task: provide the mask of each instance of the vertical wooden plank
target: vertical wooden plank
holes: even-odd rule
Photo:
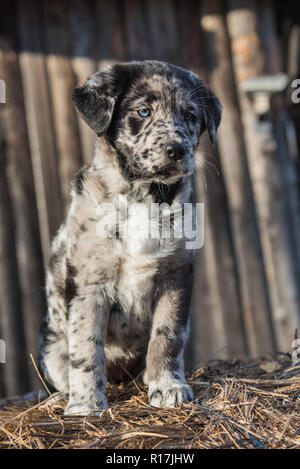
[[[95,49],[97,61],[97,66],[98,70],[102,70],[105,66],[126,60],[126,57],[124,45],[124,33],[122,12],[121,5],[117,0],[113,0],[108,3],[106,2],[95,2],[94,7],[96,34]]]
[[[290,189],[284,182],[284,174],[288,164],[287,147],[283,145],[283,153],[276,148],[275,140],[272,134],[271,122],[257,135],[256,144],[256,158],[252,168],[252,178],[257,202],[259,222],[267,276],[271,299],[274,324],[279,350],[285,352],[290,351],[295,329],[299,326],[300,299],[299,279],[299,261],[297,257],[297,246],[293,241],[293,227],[289,208],[288,193]],[[277,128],[277,139],[283,138],[279,133],[281,129]],[[281,126],[278,121],[275,126]],[[297,216],[299,217],[299,210]]]
[[[247,158],[242,125],[240,118],[238,101],[231,61],[229,40],[226,28],[226,21],[223,15],[223,6],[220,0],[209,1],[203,0],[202,18],[201,22],[205,36],[205,41],[210,79],[213,88],[223,105],[223,117],[219,132],[218,142],[223,173],[225,178],[225,183],[229,199],[234,248],[237,259],[237,267],[241,296],[242,311],[248,343],[249,353],[254,356],[272,351],[273,347],[273,341],[270,329],[268,293],[266,289],[262,257],[251,184],[247,163]]]
[[[22,313],[21,292],[18,274],[18,268],[16,254],[15,228],[11,201],[6,173],[7,157],[6,149],[7,145],[5,138],[4,130],[2,126],[2,117],[0,113],[0,313],[0,317],[2,336],[6,344],[6,363],[1,365],[5,384],[5,389],[8,395],[14,395],[29,391],[29,386],[27,362],[25,354],[25,343]]]
[[[212,313],[214,310],[214,304],[210,286],[210,279],[207,273],[207,265],[206,250],[203,248],[197,251],[194,263],[194,280],[190,314],[191,314],[191,338],[187,347],[187,369],[194,370],[204,363],[211,359],[216,358],[220,348],[220,341],[215,332],[214,323],[212,319]],[[205,205],[205,227],[207,228],[207,210]],[[197,200],[201,200],[199,196],[200,189],[198,185],[197,192]],[[206,229],[205,237],[208,234]]]
[[[17,264],[21,290],[21,298],[23,314],[23,319],[20,312],[20,325],[24,328],[26,341],[26,350],[22,351],[29,361],[29,353],[37,354],[37,334],[45,307],[44,297],[42,288],[43,282],[43,263],[40,242],[37,212],[29,146],[24,108],[22,84],[14,34],[15,30],[13,4],[4,3],[0,7],[0,76],[7,82],[6,103],[1,109],[3,128],[3,132],[5,136],[7,160],[6,164],[7,180],[9,187],[15,226]],[[31,385],[37,384],[37,375],[31,367]]]
[[[196,73],[201,77],[204,83],[207,83],[207,70],[204,51],[203,38],[200,26],[200,2],[196,0],[188,0],[184,2],[179,1],[174,4],[178,15],[178,34],[180,42],[180,50],[178,51],[181,55],[180,59],[183,66],[194,71]]]
[[[93,7],[95,2],[84,0],[73,0],[68,2],[68,6],[66,14],[68,20],[71,42],[72,55],[71,59],[72,67],[76,76],[77,83],[79,84],[84,82],[88,76],[96,72],[97,68],[97,63],[96,59],[97,55],[95,49],[97,38],[96,33],[95,16]],[[90,162],[93,156],[95,140],[95,135],[91,128],[82,119],[79,115],[77,116],[79,128],[83,158],[86,163]]]
[[[125,24],[125,39],[127,47],[126,53],[129,60],[144,60],[153,58],[151,51],[149,48],[149,39],[150,35],[149,30],[149,26],[146,14],[145,3],[138,0],[124,0],[123,4]]]
[[[18,0],[18,25],[21,51],[19,56],[24,92],[26,116],[29,135],[30,148],[32,157],[35,187],[37,196],[39,221],[44,261],[47,262],[51,237],[55,234],[61,222],[63,213],[57,166],[56,142],[53,128],[45,59],[42,32],[40,2],[29,0],[25,2]]]
[[[170,0],[161,1],[159,0],[146,0],[146,12],[147,22],[149,26],[149,53],[151,54],[151,58],[158,60],[162,60],[179,65],[180,63],[180,39],[178,33],[178,29],[180,26],[176,13],[174,1]]]
[[[0,398],[7,396],[5,386],[4,369],[6,364],[0,362]],[[0,340],[4,340],[3,335],[1,328],[1,309],[0,311]]]
[[[211,211],[215,211],[214,199],[217,195],[216,187],[220,182],[215,180],[215,187],[211,188],[212,177],[209,178],[205,176],[205,190],[201,190],[199,186],[198,175],[196,177],[197,201],[200,200],[204,202],[206,212],[204,245],[202,248],[204,261],[200,268],[204,269],[202,274],[207,277],[209,297],[210,297],[210,322],[201,332],[198,339],[202,341],[207,327],[212,329],[212,336],[209,344],[209,348],[202,354],[201,359],[209,360],[216,358],[227,359],[229,356],[229,351],[227,345],[226,330],[225,325],[228,318],[224,317],[223,307],[228,301],[227,295],[222,298],[220,294],[218,278],[218,273],[222,270],[216,250],[214,232],[214,225]],[[204,162],[207,158],[207,152],[210,151],[210,144],[207,140],[206,134],[204,135],[200,144],[199,152],[202,156]],[[204,322],[205,316],[208,323],[207,312],[198,306],[198,315],[204,316],[202,320],[197,315],[194,320],[202,322]],[[199,288],[198,279],[196,276],[194,282],[194,289]],[[224,241],[222,235],[220,240]]]
[[[207,183],[207,206],[209,218],[210,232],[208,235],[211,239],[212,249],[211,259],[213,260],[212,267],[214,274],[212,281],[216,286],[215,296],[218,298],[219,308],[219,316],[214,317],[214,330],[223,338],[225,349],[224,358],[244,357],[248,354],[249,350],[248,344],[245,335],[245,327],[242,306],[240,286],[238,279],[238,272],[236,254],[233,237],[234,233],[232,229],[230,217],[230,204],[228,207],[228,195],[223,178],[224,177],[219,158],[220,156],[216,149],[213,153],[216,157],[211,164],[210,155],[212,151],[210,142],[206,142],[206,147],[205,161],[207,162],[206,169],[210,166],[208,174],[206,177]],[[223,331],[219,330],[221,324]]]
[[[266,274],[272,309],[272,314],[279,350],[286,352],[289,348],[293,335],[293,331],[297,324],[296,318],[299,313],[299,299],[295,282],[295,270],[292,266],[296,254],[292,252],[288,232],[291,225],[286,223],[286,211],[288,207],[283,183],[284,176],[274,149],[274,143],[270,121],[266,121],[264,125],[260,124],[255,114],[252,102],[242,90],[240,84],[246,79],[259,75],[268,70],[267,54],[259,34],[259,21],[256,2],[250,1],[243,2],[244,8],[240,8],[240,4],[235,1],[229,1],[229,9],[227,17],[233,55],[234,70],[239,92],[239,102],[241,107],[244,129],[244,133],[247,146],[248,160],[256,206]],[[273,33],[275,28],[269,28],[269,35]],[[289,157],[286,153],[286,164]]]
[[[283,70],[283,59],[280,48],[279,39],[276,32],[276,21],[274,9],[274,4],[273,0],[262,0],[256,3],[259,22],[259,34],[261,39],[264,52],[264,69],[265,73],[277,73]]]
[[[71,47],[71,39],[67,25],[67,8],[68,6],[66,1],[56,0],[50,2],[46,0],[42,1],[43,9],[43,18],[45,27],[46,43],[45,54],[46,52],[46,62],[53,113],[53,120],[57,146],[58,165],[59,171],[61,191],[63,199],[65,210],[68,206],[70,198],[70,183],[72,178],[75,173],[83,163],[80,142],[77,118],[76,112],[72,102],[72,92],[77,83],[76,77],[73,71],[70,59]]]

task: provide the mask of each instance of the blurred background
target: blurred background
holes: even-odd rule
[[[205,244],[197,254],[192,305],[192,339],[189,345],[187,359],[190,369],[209,359],[259,357],[275,352],[290,353],[300,318],[300,212],[299,179],[300,107],[295,98],[293,80],[299,76],[300,52],[300,4],[294,1],[214,0],[15,0],[0,2],[0,78],[6,81],[6,104],[0,104],[0,338],[6,342],[6,364],[0,364],[0,396],[21,394],[39,386],[29,355],[37,357],[36,342],[41,318],[45,314],[44,267],[48,257],[50,243],[68,208],[70,181],[74,172],[93,156],[94,134],[78,117],[71,102],[72,89],[90,74],[113,62],[137,59],[155,59],[167,61],[195,71],[216,93],[225,108],[215,149],[204,140],[200,152],[205,159],[204,170],[196,174],[197,201],[205,203]]]

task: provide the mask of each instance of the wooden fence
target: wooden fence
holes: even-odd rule
[[[62,220],[68,204],[70,179],[79,166],[92,158],[94,137],[86,124],[79,120],[71,101],[72,89],[90,74],[111,62],[136,59],[155,59],[168,61],[196,71],[219,97],[224,107],[217,148],[213,149],[205,140],[200,151],[206,162],[204,173],[196,174],[197,200],[205,203],[205,245],[197,254],[192,311],[193,316],[192,339],[188,354],[189,367],[207,359],[264,355],[275,350],[290,351],[295,329],[299,324],[300,263],[299,194],[297,162],[289,150],[286,138],[286,104],[280,96],[272,100],[269,116],[257,116],[253,102],[240,86],[245,80],[263,74],[274,74],[285,70],[284,43],[278,35],[273,1],[235,0],[109,0],[19,0],[0,2],[0,78],[6,81],[6,104],[0,104],[0,338],[6,341],[6,364],[0,364],[0,395],[18,394],[38,386],[29,356],[31,352],[36,358],[36,338],[41,319],[45,312],[44,281],[44,266],[47,261],[50,242]]]

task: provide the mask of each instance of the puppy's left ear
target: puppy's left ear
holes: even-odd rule
[[[217,135],[217,131],[221,121],[222,111],[222,106],[218,98],[208,89],[208,95],[204,103],[204,118],[205,126],[211,141],[213,145],[215,144]]]
[[[113,66],[109,66],[101,72],[98,72],[89,77],[83,86],[75,88],[73,95],[73,101],[76,108],[87,123],[94,130],[98,136],[103,135],[109,127],[111,120],[115,103],[117,99],[118,95],[114,78],[114,71]]]

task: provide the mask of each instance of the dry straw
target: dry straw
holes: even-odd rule
[[[147,389],[139,381],[116,385],[109,384],[108,395],[111,406],[99,416],[87,417],[63,417],[63,410],[65,403],[57,403],[51,406],[51,397],[34,405],[21,399],[5,401],[0,410],[0,448],[23,448],[42,449],[61,448],[65,449],[86,448],[161,448],[300,448],[300,365],[294,366],[288,356],[281,356],[267,360],[259,360],[247,362],[237,361],[214,361],[202,367],[188,379],[195,392],[195,401],[172,410],[152,408],[147,401]]]

